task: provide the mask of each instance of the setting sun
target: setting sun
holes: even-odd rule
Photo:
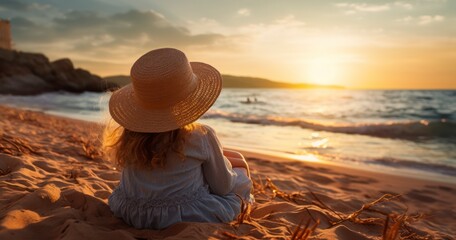
[[[341,83],[342,75],[342,71],[341,67],[337,65],[336,61],[330,58],[317,58],[312,60],[307,66],[306,71],[306,77],[307,81],[315,84],[324,85],[339,85],[343,83]]]

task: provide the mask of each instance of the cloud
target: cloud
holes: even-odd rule
[[[409,16],[405,16],[407,17],[400,18],[395,20],[396,22],[403,23],[410,23],[413,19],[413,17]]]
[[[409,24],[411,23],[421,25],[427,25],[438,22],[441,22],[445,20],[445,17],[440,15],[433,15],[435,16],[427,15],[421,15],[423,16],[416,17],[408,16],[394,20],[397,22],[405,24]]]
[[[295,33],[303,32],[306,23],[302,21],[297,19],[294,15],[290,14],[274,20],[269,23],[263,23],[249,24],[239,27],[238,29],[241,34],[249,35],[256,38],[267,35],[276,35],[275,37],[283,38],[283,34],[292,32]]]
[[[423,15],[418,18],[418,24],[421,25],[426,25],[437,22],[441,22],[444,21],[444,16],[438,15],[431,16],[429,15]]]
[[[448,1],[446,0],[420,0],[424,2],[439,3],[444,3]]]
[[[243,9],[239,9],[237,12],[238,15],[243,16],[250,16],[251,12],[250,10],[246,8],[241,8]]]
[[[0,2],[0,9],[11,10],[20,11],[24,11],[28,9],[29,7],[29,5],[21,1],[15,0],[3,0],[1,1]]]
[[[287,27],[292,27],[290,26],[298,27],[305,26],[306,24],[306,23],[297,19],[296,18],[294,15],[291,14],[286,16],[282,18],[280,18],[275,20],[275,23],[286,26]]]
[[[395,2],[394,5],[400,7],[404,9],[409,10],[413,9],[415,7],[410,3],[406,2],[402,2],[398,1],[400,2]]]
[[[0,3],[0,10],[4,10],[21,11],[23,11],[44,10],[50,8],[50,5],[45,4],[33,3],[24,3],[23,1],[19,0],[1,0]]]
[[[196,20],[187,20],[186,23],[187,23],[186,27],[190,30],[192,34],[212,33],[223,32],[227,32],[227,31],[226,27],[222,26],[219,22],[213,19],[205,17],[203,17]]]
[[[353,14],[357,12],[379,12],[386,11],[390,9],[390,5],[388,4],[377,4],[357,3],[338,3],[334,5],[339,8],[342,8],[346,10],[345,13],[348,14]]]
[[[75,11],[67,12],[64,16],[54,18],[46,24],[33,22],[24,17],[15,17],[11,19],[13,38],[19,48],[24,47],[31,49],[39,49],[46,48],[70,52],[89,58],[108,57],[112,58],[121,57],[120,53],[126,54],[138,52],[142,52],[146,49],[168,46],[180,48],[195,46],[209,46],[225,39],[224,35],[207,33],[203,34],[192,34],[187,28],[173,24],[161,14],[154,11],[146,11],[130,10],[130,11],[108,15],[101,15],[96,12],[84,11]]]
[[[411,10],[414,8],[413,4],[409,3],[410,2],[396,1],[398,2],[390,3],[379,4],[357,3],[336,3],[335,6],[337,7],[345,10],[344,14],[354,14],[360,12],[380,12],[387,11],[394,8],[399,8],[407,10]]]

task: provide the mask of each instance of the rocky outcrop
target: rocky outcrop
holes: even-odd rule
[[[65,58],[50,62],[47,57],[42,54],[21,52],[3,49],[0,49],[0,94],[29,95],[37,94],[54,91],[83,92],[85,91],[100,92],[116,87],[116,85],[107,82],[98,76],[92,74],[84,69],[74,68],[73,64],[70,59]]]

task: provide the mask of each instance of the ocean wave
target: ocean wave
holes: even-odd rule
[[[414,96],[413,98],[417,99],[418,100],[433,100],[433,97],[427,96]]]
[[[366,135],[375,137],[411,140],[429,139],[438,137],[439,138],[456,138],[456,122],[444,120],[445,119],[428,121],[424,120],[416,121],[387,122],[383,123],[367,123],[345,124],[337,124],[331,125],[298,119],[279,117],[261,117],[254,115],[250,115],[234,113],[229,113],[216,110],[207,112],[204,116],[204,118],[220,118],[227,119],[233,122],[237,122],[251,124],[267,125],[286,126],[296,126],[317,131],[324,131],[338,133],[351,134]]]

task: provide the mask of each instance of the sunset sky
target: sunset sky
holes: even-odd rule
[[[152,49],[162,47],[174,47],[183,50],[191,61],[200,61],[209,63],[225,74],[260,77],[281,81],[341,85],[350,88],[366,88],[433,89],[456,88],[456,0],[358,1],[353,0],[311,1],[240,0],[230,1],[206,0],[195,1],[179,0],[162,1],[142,0],[131,1],[111,0],[84,0],[72,1],[50,0],[33,1],[19,0],[0,0],[0,18],[11,19],[14,47],[19,50],[45,53],[51,60],[67,57],[73,60],[76,66],[84,68],[102,76],[128,74],[131,64],[142,54]]]

